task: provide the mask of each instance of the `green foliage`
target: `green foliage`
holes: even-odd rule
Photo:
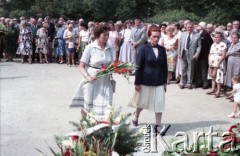
[[[121,155],[126,155],[131,153],[136,152],[136,148],[140,146],[140,144],[139,143],[142,137],[142,134],[137,133],[138,130],[136,129],[129,129],[129,125],[122,125],[118,132],[118,133],[115,145],[114,150]]]
[[[0,9],[0,17],[4,16],[5,18],[8,14],[8,13],[5,9],[1,8]]]
[[[200,18],[193,13],[187,12],[186,11],[182,9],[180,10],[169,10],[171,11],[160,12],[156,15],[151,18],[145,20],[148,22],[155,23],[161,23],[165,21],[170,22],[176,22],[180,20],[187,19],[189,19],[193,21],[198,21],[199,19]]]
[[[117,18],[122,20],[124,21],[132,18],[136,16],[137,13],[136,12],[134,8],[136,8],[136,1],[122,0],[119,5],[117,9],[116,14]]]
[[[100,22],[101,21],[105,21],[114,20],[112,21],[120,20],[124,21],[128,19],[133,19],[137,18],[144,19],[148,22],[152,22],[159,23],[163,21],[170,21],[168,22],[178,21],[184,19],[188,19],[196,21],[204,20],[208,22],[221,24],[225,24],[230,21],[238,19],[239,21],[240,14],[239,10],[240,6],[240,0],[226,0],[222,1],[210,0],[200,0],[196,1],[190,0],[124,0],[11,0],[4,5],[3,9],[0,9],[0,16],[13,17],[19,18],[19,17],[24,15],[28,17],[30,16],[37,17],[43,17],[48,15],[54,18],[62,17],[66,19],[76,19],[83,18],[87,21],[91,20]]]
[[[204,21],[208,22],[209,23],[224,24],[229,23],[232,18],[230,14],[229,14],[227,10],[219,8],[214,8],[216,9],[211,10],[203,20]]]

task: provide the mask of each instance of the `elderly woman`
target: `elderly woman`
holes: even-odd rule
[[[213,94],[215,93],[215,98],[221,97],[220,96],[221,85],[223,84],[224,78],[224,72],[225,64],[224,60],[226,56],[227,47],[225,43],[221,40],[223,40],[223,33],[219,32],[215,32],[214,38],[214,42],[211,47],[209,55],[209,67],[208,71],[209,75],[208,74],[209,79],[212,79],[212,87],[211,91],[207,92],[207,94]],[[216,84],[217,86],[217,91],[215,92]]]
[[[67,65],[68,64],[70,66],[71,66],[71,62],[72,60],[72,65],[74,65],[74,54],[76,50],[75,47],[77,34],[73,29],[73,25],[71,24],[69,24],[67,29],[64,32],[63,39],[67,40],[66,41],[68,56],[67,55],[68,61]]]
[[[37,33],[36,34],[36,53],[40,53],[39,54],[40,63],[42,63],[42,54],[44,54],[45,60],[45,62],[48,64],[49,63],[47,55],[48,53],[48,27],[49,27],[48,23],[44,23],[42,28],[38,29]]]
[[[31,58],[32,52],[32,33],[30,29],[30,28],[27,27],[27,23],[28,24],[26,20],[22,20],[21,23],[21,25],[22,29],[20,31],[18,41],[19,44],[18,49],[16,54],[22,55],[21,56],[22,60],[22,63],[24,63],[25,56],[28,55],[29,57],[29,61],[30,65],[32,62]]]
[[[164,47],[157,44],[160,38],[161,32],[160,28],[154,25],[148,30],[149,43],[141,47],[137,56],[136,65],[137,63],[138,69],[136,70],[135,83],[135,91],[140,93],[139,97],[136,110],[133,114],[133,125],[138,126],[138,120],[140,113],[143,109],[147,109],[151,111],[155,112],[156,122],[156,130],[161,133],[162,127],[161,123],[162,113],[165,107],[165,95],[167,80],[168,69],[167,68],[167,60],[166,51]]]
[[[59,59],[58,63],[63,64],[64,60],[63,62],[63,55],[65,55],[65,39],[64,41],[63,36],[65,29],[60,21],[57,25],[56,23],[56,25],[58,29],[57,28],[57,33],[55,38],[57,41],[56,53],[59,58]]]
[[[174,73],[176,69],[177,57],[178,42],[178,38],[174,36],[174,32],[175,30],[173,26],[168,26],[166,29],[166,36],[161,40],[160,45],[165,47],[166,49],[167,58],[168,68],[168,85],[170,82],[171,79],[172,81],[173,73]]]
[[[231,80],[233,76],[235,76],[240,75],[240,46],[239,37],[240,37],[238,33],[237,32],[233,32],[231,35],[232,44],[231,45],[226,55],[227,55],[228,59],[227,67],[227,71],[225,79],[225,85],[229,87],[232,87],[232,83]]]
[[[111,46],[107,44],[109,36],[109,28],[106,26],[100,25],[94,28],[94,35],[96,39],[92,44],[87,45],[80,61],[80,72],[84,78],[79,87],[71,103],[71,106],[80,106],[84,108],[87,112],[93,111],[97,115],[101,116],[106,114],[108,109],[108,105],[112,105],[113,92],[112,83],[111,85],[110,75],[106,75],[100,78],[96,78],[95,76],[99,70],[103,67],[107,67],[109,65],[113,62],[113,54]],[[91,81],[87,83],[86,81]]]

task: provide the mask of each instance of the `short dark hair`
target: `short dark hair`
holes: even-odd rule
[[[175,23],[174,26],[175,26],[177,30],[181,30],[181,26],[180,23]]]
[[[161,32],[161,30],[158,26],[154,25],[152,25],[149,30],[148,33],[148,37],[150,37],[153,31],[154,32]]]
[[[224,37],[222,32],[217,31],[213,34],[216,35],[218,35],[223,38]]]
[[[98,38],[100,37],[100,34],[110,31],[109,27],[107,25],[103,25],[101,24],[95,27],[93,32],[95,37]]]
[[[131,20],[126,20],[124,23],[124,28],[126,28],[126,26],[128,23],[132,24]]]
[[[113,27],[114,30],[115,28],[115,26],[113,21],[108,21],[108,25],[112,25]],[[109,28],[110,28],[110,27],[109,26]]]
[[[85,28],[88,29],[88,27],[87,23],[83,22],[79,24],[81,25],[80,26]]]
[[[168,24],[162,23],[162,25],[161,23],[159,27],[161,28],[163,25],[166,29],[167,25]]]

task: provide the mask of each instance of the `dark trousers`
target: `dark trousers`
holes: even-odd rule
[[[38,53],[34,53],[36,52],[36,46],[35,39],[32,43],[32,63],[34,63],[37,58],[37,62],[39,62],[39,58]]]
[[[196,75],[196,83],[199,84],[207,84],[208,82],[207,78],[208,74],[208,61],[206,60],[198,60],[197,63],[197,71],[195,77]]]
[[[3,56],[4,48],[4,42],[2,37],[0,37],[0,58],[4,57]]]

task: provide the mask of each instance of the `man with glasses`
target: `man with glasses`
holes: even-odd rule
[[[237,29],[239,33],[239,21],[235,20],[237,21],[233,21],[232,27],[234,28],[232,29]]]
[[[232,23],[229,22],[227,25],[226,31],[224,31],[224,35],[227,37],[229,37],[231,33],[232,29]]]

